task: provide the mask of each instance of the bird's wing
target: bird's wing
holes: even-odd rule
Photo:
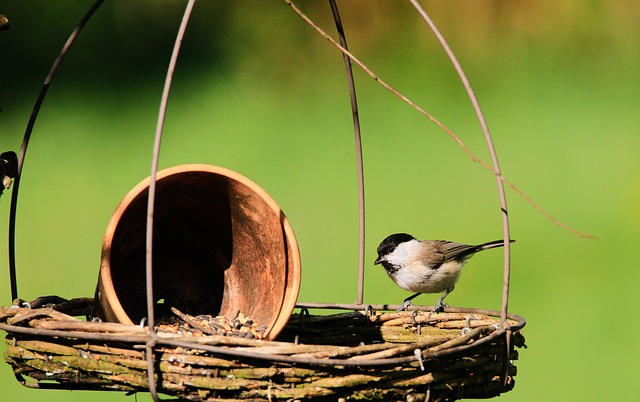
[[[435,250],[437,250],[437,254],[441,254],[442,262],[458,259],[463,260],[467,258],[477,250],[477,246],[473,246],[465,244],[442,240],[439,240],[431,242]]]
[[[442,265],[446,260],[445,250],[444,250],[440,241],[427,241],[422,243],[425,250],[421,253],[420,257],[423,263],[435,269]]]

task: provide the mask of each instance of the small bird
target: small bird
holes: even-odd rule
[[[470,245],[442,240],[418,240],[407,233],[397,233],[389,236],[383,240],[377,249],[378,258],[374,261],[374,265],[381,264],[390,278],[401,288],[416,293],[406,299],[398,311],[406,310],[411,304],[411,300],[423,293],[445,293],[438,299],[434,312],[442,309],[447,304],[443,302],[444,298],[452,292],[460,275],[462,266],[474,254],[480,251],[504,246],[504,240],[498,240],[477,245]]]
[[[10,29],[11,27],[9,20],[5,15],[0,14],[0,33],[1,33]]]
[[[0,154],[0,182],[2,183],[2,187],[0,187],[0,195],[2,195],[3,191],[9,188],[12,182],[12,179],[16,177],[18,168],[18,159],[16,153],[12,151],[7,151]]]

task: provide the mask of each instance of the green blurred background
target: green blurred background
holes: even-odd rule
[[[525,316],[528,349],[521,350],[515,390],[500,397],[505,401],[568,401],[635,400],[640,351],[637,345],[640,271],[634,267],[640,231],[640,3],[633,1],[517,1],[439,0],[424,3],[465,68],[489,122],[505,176],[561,221],[599,238],[583,239],[551,223],[510,189],[508,195],[514,244],[510,311]],[[230,168],[252,179],[273,196],[291,220],[301,250],[303,269],[300,302],[355,302],[358,240],[356,169],[348,94],[340,53],[310,28],[283,2],[225,2],[209,0],[197,3],[175,76],[162,147],[161,168],[183,163],[208,163]],[[17,225],[18,286],[23,299],[52,294],[72,298],[92,295],[97,279],[102,235],[113,210],[125,194],[149,173],[153,136],[166,68],[185,2],[115,0],[104,3],[65,60],[40,112],[23,170]],[[391,283],[381,268],[371,266],[378,243],[391,232],[406,231],[420,238],[442,238],[471,243],[501,238],[501,222],[494,176],[472,161],[446,134],[358,70],[356,76],[362,123],[367,205],[366,303],[398,303],[408,294]],[[351,50],[385,80],[445,123],[482,159],[490,160],[479,127],[458,79],[434,39],[407,1],[339,1]],[[36,96],[56,54],[91,2],[3,0],[0,11],[11,20],[12,29],[0,35],[0,150],[18,149]],[[491,251],[473,259],[448,302],[453,306],[499,309],[502,283],[502,254]],[[0,365],[2,401],[112,401],[133,399],[120,393],[41,391],[22,388],[14,379],[8,364]],[[329,32],[335,33],[327,2],[300,1],[300,7]],[[5,277],[0,283],[2,305],[11,304],[6,247],[0,254]],[[0,201],[0,227],[8,228],[10,191]],[[437,295],[422,295],[416,302],[433,305]],[[0,243],[7,243],[7,230],[1,230]],[[136,400],[152,400],[146,393]]]

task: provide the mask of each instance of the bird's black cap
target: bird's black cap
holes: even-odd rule
[[[406,233],[397,233],[388,236],[381,242],[377,249],[378,257],[373,264],[378,264],[382,261],[379,258],[390,253],[400,244],[411,240],[415,240],[414,237]]]

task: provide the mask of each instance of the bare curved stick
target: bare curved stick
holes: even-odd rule
[[[156,128],[148,194],[146,238],[146,283],[148,324],[149,334],[151,339],[147,344],[148,381],[150,393],[155,402],[159,400],[154,379],[154,366],[152,349],[158,339],[154,329],[155,325],[153,286],[153,264],[152,260],[153,240],[154,209],[157,171],[164,123],[165,119],[169,95],[173,77],[183,39],[195,2],[195,0],[189,0],[184,13],[178,32],[169,64],[162,95]]]
[[[520,195],[523,199],[555,224],[580,237],[595,239],[595,236],[581,232],[567,225],[562,223],[538,205],[521,190],[494,170],[491,166],[483,161],[478,157],[465,145],[463,141],[442,123],[430,114],[413,102],[407,97],[396,90],[380,78],[362,62],[329,35],[316,24],[289,0],[282,0],[286,3],[308,24],[343,53],[346,55],[366,73],[386,89],[429,119],[451,137],[467,154],[472,160],[491,172]]]
[[[418,2],[417,0],[409,0],[411,3],[434,34],[447,55],[462,82],[464,88],[471,102],[483,132],[487,146],[489,150],[492,161],[497,183],[503,227],[504,251],[504,267],[502,299],[501,320],[501,325],[505,327],[508,307],[508,300],[510,284],[510,257],[511,253],[509,220],[506,196],[497,154],[487,123],[476,96],[465,73],[453,52],[435,24]]]
[[[56,58],[44,82],[31,113],[23,139],[18,160],[18,171],[13,183],[10,211],[8,243],[9,243],[9,265],[11,288],[12,300],[18,299],[17,279],[16,275],[15,252],[15,239],[16,217],[18,194],[22,169],[31,135],[42,104],[50,86],[64,58],[84,27],[100,6],[104,0],[96,0],[72,32]]]
[[[362,148],[360,125],[358,107],[354,80],[351,62],[348,56],[343,54],[344,61],[348,83],[352,112],[354,131],[358,184],[359,214],[359,248],[358,273],[357,304],[363,304],[364,286],[364,264],[365,242],[365,213],[364,174]],[[337,5],[335,0],[329,0],[337,30],[340,38],[341,45],[346,49],[348,48],[344,31]]]

